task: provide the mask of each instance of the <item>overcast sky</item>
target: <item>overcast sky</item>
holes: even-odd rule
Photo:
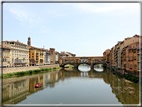
[[[134,36],[136,34],[140,35],[140,4],[136,3],[3,3],[3,40],[14,41],[18,40],[23,43],[27,44],[28,37],[31,37],[31,45],[37,47],[42,48],[44,45],[46,49],[55,48],[55,50],[59,52],[64,51],[73,53],[79,56],[102,56],[104,51],[113,47],[118,41],[122,41],[125,38]]]

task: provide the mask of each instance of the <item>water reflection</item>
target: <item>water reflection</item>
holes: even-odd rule
[[[84,72],[89,72],[91,69],[90,65],[84,64],[83,64],[79,66],[78,69],[79,71]]]
[[[99,72],[103,72],[105,70],[102,68],[94,68],[95,71]]]
[[[101,72],[96,71],[91,69],[90,71],[86,72],[81,72],[75,68],[74,71],[68,71],[64,69],[65,70],[61,69],[63,70],[57,71],[59,70],[47,73],[29,76],[26,76],[18,78],[14,78],[4,79],[3,82],[3,104],[26,104],[30,103],[34,104],[38,103],[45,104],[56,104],[60,101],[64,102],[64,104],[94,104],[102,104],[102,103],[106,104],[110,103],[117,104],[123,103],[121,104],[138,104],[139,102],[139,85],[137,84],[125,82],[124,80],[116,75],[114,75],[109,71],[106,70]],[[42,83],[44,87],[40,88],[36,88],[34,87],[36,83]],[[83,96],[87,96],[86,97],[82,97],[81,93],[80,95],[79,93],[79,89],[83,91]],[[36,100],[34,96],[39,96],[42,98],[37,100]],[[67,101],[66,100],[67,98],[66,94],[68,94],[71,96],[67,96],[71,99]],[[115,98],[119,100],[117,100],[113,99],[113,94],[115,94]],[[111,99],[115,101],[108,101],[105,99]],[[100,88],[96,90],[98,86],[102,87],[102,89]],[[62,95],[61,94],[61,93],[67,93]],[[82,81],[79,84],[78,81]],[[85,91],[89,89],[91,91]],[[95,101],[91,100],[95,98]],[[108,89],[110,86],[111,90]],[[94,96],[97,95],[99,96]]]

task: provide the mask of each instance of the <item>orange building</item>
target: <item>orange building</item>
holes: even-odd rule
[[[125,70],[126,70],[126,48],[129,46],[124,47],[122,50],[122,54],[121,52],[122,60],[121,58],[122,62],[121,60],[122,64],[122,69]]]
[[[110,59],[109,61],[110,55],[110,49],[107,49],[103,54],[104,57],[106,61],[107,67],[109,67],[110,63]]]
[[[125,59],[125,56],[126,58],[126,60],[125,60],[123,60],[123,64],[124,70],[125,68],[127,72],[132,75],[138,76],[139,74],[139,60],[138,62],[139,58],[139,54],[138,56],[139,48],[139,42],[134,42],[136,43],[133,43],[125,47],[124,49],[126,53],[126,55],[125,54],[123,51],[123,56],[124,54],[123,59],[124,59]]]
[[[110,53],[110,49],[107,49],[103,54],[104,57],[107,62],[108,59],[108,54]]]
[[[115,68],[115,46],[111,48],[110,55],[110,59],[109,57],[110,61],[110,66],[113,68]]]

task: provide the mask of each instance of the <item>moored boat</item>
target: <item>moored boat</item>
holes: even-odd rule
[[[35,88],[38,88],[42,87],[42,83],[37,83],[36,85],[35,83]]]

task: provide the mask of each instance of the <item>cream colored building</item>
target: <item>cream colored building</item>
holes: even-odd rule
[[[9,64],[10,62],[10,67],[14,67],[25,66],[29,66],[29,49],[27,45],[22,43],[18,41],[3,41],[2,44],[3,42],[3,47],[7,47],[10,48],[10,57]]]
[[[55,63],[58,64],[59,62],[59,52],[55,52]]]
[[[9,80],[9,83],[5,84],[4,83],[2,87],[3,89],[3,93],[2,91],[3,99],[3,104],[16,104],[21,101],[23,100],[28,96],[29,92],[29,79],[24,79],[26,80],[23,80],[15,82],[10,82]]]
[[[0,67],[10,67],[10,48],[4,47],[0,47]],[[2,58],[2,59],[1,60],[1,58]],[[2,62],[4,63],[1,63]]]

